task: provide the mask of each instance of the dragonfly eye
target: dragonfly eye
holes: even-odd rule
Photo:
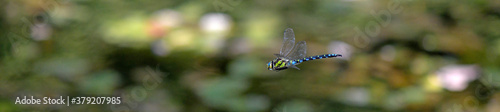
[[[271,63],[272,64],[270,61],[267,65],[267,67],[269,70],[273,70],[272,69]]]

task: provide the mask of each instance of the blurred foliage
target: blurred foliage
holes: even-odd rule
[[[448,112],[477,111],[494,112],[500,110],[500,93],[496,92],[500,86],[500,24],[500,2],[489,0],[460,0],[456,1],[434,0],[344,0],[336,1],[326,0],[304,1],[296,0],[280,1],[258,0],[251,1],[235,0],[174,1],[170,0],[103,0],[5,0],[0,2],[0,111],[167,111],[171,112],[184,111],[204,112],[221,111],[281,112],[338,111],[342,112],[413,111],[433,111]],[[298,66],[301,70],[292,69],[276,72],[266,70],[266,63],[274,58],[274,54],[279,52],[282,43],[283,29],[293,28],[297,41],[307,40],[308,56],[330,53],[344,54],[342,58],[323,59],[304,63]],[[22,96],[48,97],[69,96],[120,96],[124,99],[121,105],[20,105],[14,104],[15,99]]]

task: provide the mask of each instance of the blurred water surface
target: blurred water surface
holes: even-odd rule
[[[308,112],[312,111],[369,112],[387,111],[494,112],[499,110],[500,95],[497,91],[500,85],[500,31],[500,2],[487,0],[436,1],[432,0],[348,0],[332,1],[326,0],[304,1],[297,0],[279,1],[208,0],[202,1],[162,0],[130,0],[126,1],[110,0],[105,1],[91,0],[0,0],[0,111],[160,111],[177,112],[184,111],[207,112],[217,111],[248,112]],[[266,70],[266,63],[275,58],[273,54],[278,53],[282,44],[283,30],[293,27],[297,41],[307,41],[307,56],[331,53],[343,54],[344,57],[316,60],[299,65],[300,70],[291,69],[278,72]],[[120,105],[21,105],[14,104],[15,98],[21,96],[49,97],[68,96],[122,96],[125,102]]]

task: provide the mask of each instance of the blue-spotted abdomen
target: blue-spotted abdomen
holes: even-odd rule
[[[338,57],[342,57],[342,55],[338,54],[323,54],[325,55],[320,55],[312,56],[305,58],[294,60],[290,63],[293,64],[295,64],[293,65],[297,64],[307,61],[319,59],[325,58]]]

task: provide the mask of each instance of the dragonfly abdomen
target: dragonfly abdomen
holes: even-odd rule
[[[291,64],[295,64],[293,65],[297,64],[307,61],[326,58],[338,57],[342,57],[342,55],[340,54],[323,54],[325,55],[321,55],[311,56],[306,58],[298,59],[291,61]]]

